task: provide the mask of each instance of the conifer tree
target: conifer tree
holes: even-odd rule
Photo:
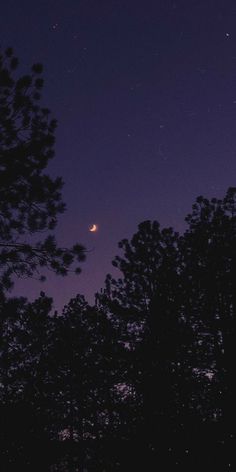
[[[39,271],[43,268],[48,268],[58,274],[66,275],[73,262],[84,260],[85,250],[80,244],[76,244],[70,249],[57,246],[53,231],[57,223],[58,215],[64,211],[65,207],[61,197],[62,182],[61,178],[51,178],[46,171],[49,160],[54,157],[55,128],[57,124],[56,120],[51,118],[49,109],[40,105],[41,94],[44,82],[42,76],[42,65],[34,64],[29,74],[21,76],[17,73],[18,61],[10,47],[4,52],[0,54],[0,285],[3,290],[12,287],[14,276],[30,276],[39,273],[39,277],[45,277]],[[76,265],[74,268],[78,273],[81,269]],[[46,236],[43,240],[42,232],[46,232]]]

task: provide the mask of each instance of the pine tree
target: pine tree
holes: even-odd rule
[[[66,209],[61,197],[62,182],[61,178],[52,178],[45,172],[49,161],[54,155],[56,120],[51,118],[49,110],[39,105],[44,82],[42,76],[42,68],[41,64],[34,64],[29,75],[17,76],[18,60],[14,55],[12,49],[8,48],[0,57],[0,285],[3,290],[12,287],[14,276],[31,276],[44,267],[51,269],[57,274],[66,275],[73,262],[84,260],[85,250],[80,244],[75,244],[71,249],[58,246],[53,235],[59,214]],[[42,240],[42,232],[46,232],[46,237]],[[80,271],[79,267],[75,267],[76,272]],[[39,241],[35,238],[39,234]]]

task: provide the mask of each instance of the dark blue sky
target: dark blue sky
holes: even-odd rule
[[[20,60],[20,72],[25,73],[34,62],[43,62],[45,82],[43,101],[59,121],[55,159],[50,165],[50,173],[62,175],[65,182],[64,197],[69,210],[61,217],[57,232],[61,244],[73,244],[76,240],[83,243],[90,250],[81,275],[61,279],[50,276],[47,283],[42,285],[34,281],[16,281],[16,294],[37,296],[42,289],[55,298],[55,305],[59,307],[79,292],[92,299],[92,294],[102,286],[106,273],[111,270],[111,259],[118,253],[117,242],[124,237],[131,237],[140,222],[147,219],[156,219],[164,226],[173,226],[180,231],[184,229],[184,216],[188,213],[195,198],[200,194],[222,197],[228,186],[236,186],[236,1],[198,0],[144,0],[49,0],[36,2],[31,0],[10,0],[1,6],[0,29],[0,43],[3,47],[12,46]],[[99,224],[99,232],[92,234],[87,230],[90,223]]]

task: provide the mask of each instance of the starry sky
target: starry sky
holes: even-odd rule
[[[46,284],[31,280],[16,280],[14,293],[35,297],[43,290],[55,299],[55,307],[59,308],[78,293],[83,293],[91,303],[94,293],[102,287],[106,273],[112,271],[111,261],[118,252],[117,244],[123,237],[131,238],[139,223],[147,219],[156,219],[164,226],[172,226],[179,231],[184,231],[184,219],[197,195],[222,197],[229,186],[236,186],[236,0],[39,0],[9,0],[1,5],[0,28],[0,43],[2,47],[12,46],[20,61],[19,73],[27,73],[34,62],[43,62],[45,83],[42,104],[50,108],[59,123],[56,138],[56,156],[49,166],[51,176],[61,175],[65,183],[63,195],[67,205],[67,212],[61,216],[56,233],[59,243],[70,246],[77,240],[89,249],[80,277],[72,275],[63,279],[50,275]],[[88,232],[88,226],[95,223],[100,229],[95,233]]]

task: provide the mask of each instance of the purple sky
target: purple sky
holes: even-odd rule
[[[236,186],[236,0],[223,1],[211,0],[43,0],[36,2],[29,0],[9,0],[1,5],[0,28],[0,43],[3,47],[12,46],[20,60],[19,73],[26,73],[34,62],[43,62],[45,83],[43,101],[59,121],[55,159],[50,165],[50,173],[61,175],[65,181],[64,196],[68,209],[61,217],[57,232],[59,241],[64,245],[80,241],[90,250],[81,275],[62,278],[50,276],[46,285],[33,281],[17,281],[15,293],[35,297],[42,290],[54,297],[56,307],[60,307],[78,293],[84,293],[92,302],[92,295],[102,287],[106,273],[111,271],[111,260],[118,253],[117,244],[120,239],[132,236],[140,222],[147,219],[156,219],[164,226],[173,226],[180,231],[184,229],[184,216],[188,213],[195,198],[200,194],[222,197],[228,186]],[[89,233],[88,226],[96,222],[99,226],[98,233]]]

